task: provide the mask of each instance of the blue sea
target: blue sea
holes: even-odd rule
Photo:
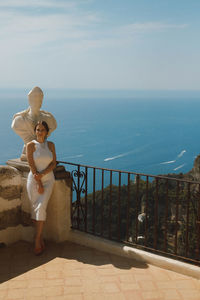
[[[151,174],[185,173],[192,169],[195,157],[200,153],[200,91],[132,91],[64,90],[57,90],[50,89],[43,90],[45,95],[42,108],[54,114],[59,126],[49,139],[55,143],[57,152],[57,160],[84,164],[94,166]],[[22,140],[11,129],[12,116],[17,112],[24,110],[28,107],[27,93],[29,89],[0,89],[0,136],[1,140],[0,153],[0,164],[5,164],[8,159],[19,158],[23,144]]]

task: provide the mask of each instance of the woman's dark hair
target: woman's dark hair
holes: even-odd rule
[[[49,130],[49,128],[48,124],[44,121],[38,121],[36,125],[35,124],[34,132],[35,132],[38,125],[42,124],[45,128],[48,134]]]

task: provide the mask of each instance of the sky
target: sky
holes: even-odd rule
[[[200,90],[200,0],[75,0],[0,0],[0,88],[20,88],[38,86],[46,88],[87,89],[158,90]]]

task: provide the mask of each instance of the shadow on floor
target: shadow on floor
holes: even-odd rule
[[[112,264],[114,267],[122,269],[141,268],[148,268],[147,263],[135,261],[127,258],[115,255],[110,254],[87,247],[69,242],[57,243],[50,242],[46,242],[46,249],[44,253],[39,256],[35,256],[33,252],[33,245],[30,243],[24,241],[20,241],[10,246],[2,248],[0,248],[0,284],[15,277],[23,274],[51,261],[52,260],[58,257],[63,258],[69,261],[73,262],[80,262],[87,265],[101,266],[106,265]]]

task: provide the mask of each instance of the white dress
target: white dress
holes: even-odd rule
[[[46,219],[46,210],[48,202],[52,192],[53,187],[55,180],[54,176],[53,171],[50,172],[43,176],[41,180],[44,188],[44,193],[39,195],[38,191],[38,187],[37,182],[34,178],[33,174],[30,170],[27,180],[27,189],[30,202],[31,206],[31,218],[38,221],[45,221]],[[44,143],[40,143],[35,140],[32,141],[35,143],[35,150],[33,153],[33,157],[36,168],[38,172],[40,172],[47,168],[47,167],[51,162],[53,158],[53,155],[48,146],[48,142],[46,140]]]

